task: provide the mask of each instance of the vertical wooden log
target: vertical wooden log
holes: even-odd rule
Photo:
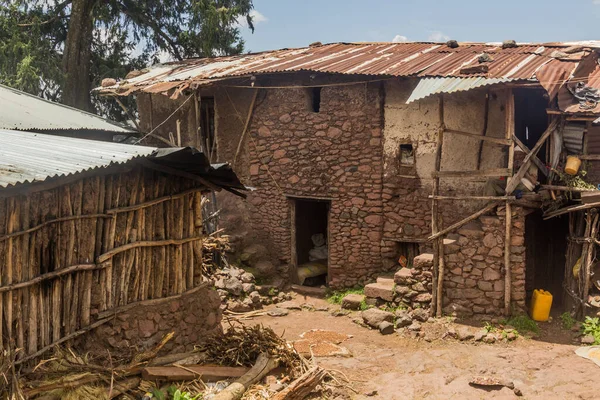
[[[591,268],[594,257],[596,243],[592,241],[595,240],[598,233],[598,219],[599,217],[597,209],[593,209],[589,212],[593,214],[592,225],[590,233],[590,239],[585,258],[580,271],[580,275],[583,279],[582,302],[582,317],[585,317],[586,313],[587,313],[585,308],[588,302],[590,284],[590,280],[592,276],[592,268]]]
[[[186,228],[184,233],[184,237],[191,237],[195,236],[194,221],[194,210],[193,208],[194,194],[190,194],[185,197],[184,205],[185,213]],[[194,252],[194,247],[192,242],[186,245],[187,262],[188,264],[187,268],[186,287],[186,291],[194,287],[194,271],[195,267]]]
[[[27,299],[28,306],[25,314],[27,317],[26,328],[27,326],[27,353],[31,354],[37,351],[37,305],[34,293],[38,291],[38,284],[24,291],[24,299]],[[27,245],[23,248],[23,258],[27,260],[27,272],[24,276],[24,279],[30,280],[39,274],[39,268],[37,265],[36,250],[38,245],[36,241],[37,235],[37,231],[27,236]],[[38,201],[39,196],[35,194],[29,197],[30,203],[27,209],[23,227],[27,227],[39,223],[38,215],[40,206]],[[31,216],[32,210],[36,210],[35,214]]]
[[[510,202],[506,202],[505,229],[504,258],[505,279],[504,310],[504,314],[508,316],[511,312],[511,297],[512,275],[510,257],[511,238],[512,216],[512,207]]]
[[[201,193],[197,192],[193,194],[193,215],[194,231],[197,236],[201,236],[203,233],[202,202],[202,197]],[[194,273],[194,287],[200,284],[203,280],[204,267],[203,266],[202,241],[192,241],[196,267]]]
[[[12,346],[14,342],[13,331],[13,292],[8,292],[4,294],[6,330],[6,334],[7,342]],[[6,241],[7,247],[5,262],[5,283],[9,284],[13,283],[13,262],[14,242],[13,238],[10,238]],[[17,205],[15,199],[11,198],[9,201],[9,215],[7,223],[7,233],[11,233],[15,231],[16,222],[18,214]]]
[[[26,325],[26,301],[25,297],[29,297],[24,295],[29,290],[27,289],[12,291],[15,311],[16,344],[17,348],[26,349],[25,334],[24,329]],[[14,244],[15,248],[14,276],[13,277],[14,281],[19,282],[27,280],[28,270],[28,252],[29,250],[28,235],[22,235],[15,238]],[[21,197],[17,200],[19,204],[15,230],[19,231],[29,227],[29,209],[30,201],[29,197]]]
[[[183,245],[175,245],[176,259],[176,269],[178,277],[178,289],[177,293],[180,294],[184,292],[185,288],[185,280],[186,274],[183,273],[185,268],[184,264],[183,251]],[[177,214],[177,224],[175,227],[175,237],[179,239],[183,238],[184,224],[184,210],[183,199],[176,199],[175,203]]]
[[[434,255],[432,287],[432,300],[430,314],[441,317],[443,304],[443,275],[444,271],[443,236],[434,240]],[[436,150],[435,171],[439,172],[441,168],[441,163],[445,125],[444,118],[444,99],[443,94],[440,94],[438,103],[439,119],[438,137]],[[440,216],[438,200],[434,197],[432,200],[432,234],[436,233],[442,228],[439,224],[440,220]],[[433,182],[433,196],[439,196],[439,191],[440,179],[438,174],[435,174]]]
[[[504,265],[505,273],[505,292],[504,297],[505,301],[504,308],[504,313],[507,317],[511,312],[511,299],[512,277],[512,270],[510,257],[511,241],[512,215],[512,208],[511,204],[507,199],[505,207],[506,212],[505,221]],[[513,142],[514,126],[514,96],[511,89],[507,89],[505,111],[505,135],[507,140],[509,140],[507,167],[509,171],[509,175],[507,178],[507,187],[512,179],[514,164],[514,146]]]
[[[112,258],[106,262],[110,264],[105,268],[106,272],[106,283],[108,291],[107,306],[108,309],[113,308],[118,300],[114,283],[113,278],[114,262]],[[108,250],[113,249],[115,245],[117,224],[117,215],[116,213],[110,221],[109,235],[107,241]],[[120,203],[121,185],[121,175],[119,174],[117,178],[113,177],[112,180],[112,185],[113,193],[115,193],[112,206],[118,207]]]
[[[10,213],[9,206],[9,199],[0,199],[0,221],[3,223],[0,227],[0,231],[3,233],[8,233],[8,222]],[[5,306],[4,295],[0,294],[0,349],[5,349],[4,338],[4,315],[6,314],[4,308]],[[6,258],[6,253],[8,250],[8,241],[0,242],[0,260],[5,262]],[[3,269],[0,269],[0,285],[4,285],[6,282]]]

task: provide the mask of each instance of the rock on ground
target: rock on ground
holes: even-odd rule
[[[353,310],[359,310],[363,301],[365,300],[365,296],[364,295],[354,294],[349,294],[343,298],[341,303],[341,307],[344,309]]]
[[[383,321],[393,323],[394,319],[394,315],[390,312],[384,311],[376,308],[372,308],[367,310],[363,311],[361,315],[364,322],[368,325],[373,328],[378,328]]]
[[[394,326],[392,323],[385,321],[384,321],[379,324],[378,328],[381,334],[386,335],[394,333]]]

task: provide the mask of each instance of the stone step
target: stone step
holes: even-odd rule
[[[395,287],[394,279],[386,278],[378,278],[378,281],[376,283],[372,283],[365,286],[364,291],[365,296],[371,298],[378,298],[389,302],[393,301],[395,296],[394,291],[394,285]]]
[[[379,276],[376,281],[377,283],[389,285],[394,285],[394,277],[392,276]]]

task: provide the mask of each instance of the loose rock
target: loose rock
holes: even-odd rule
[[[361,315],[364,322],[368,325],[373,328],[378,328],[381,323],[385,321],[386,322],[393,323],[394,315],[390,312],[385,311],[374,308],[363,311]]]
[[[392,323],[385,321],[384,321],[379,324],[378,328],[381,334],[386,335],[394,333],[394,326]]]

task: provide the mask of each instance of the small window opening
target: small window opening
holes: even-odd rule
[[[400,147],[400,164],[403,166],[413,166],[414,164],[414,150],[412,144],[401,144]]]
[[[201,115],[200,122],[203,137],[205,141],[204,145],[207,153],[211,160],[215,157],[214,153],[216,150],[216,144],[214,140],[215,136],[215,101],[213,97],[201,97],[200,102]]]
[[[312,111],[316,113],[320,112],[321,100],[321,87],[315,87],[311,88],[311,97]]]

